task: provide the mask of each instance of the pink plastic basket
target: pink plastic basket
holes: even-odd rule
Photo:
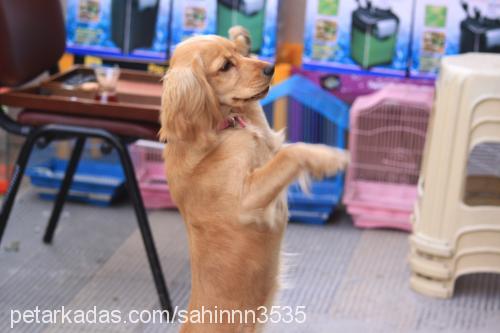
[[[154,209],[171,208],[176,208],[170,194],[166,178],[165,168],[162,156],[164,145],[156,142],[140,140],[132,145],[130,149],[141,194],[146,208]]]
[[[351,161],[347,173],[344,202],[347,207],[348,212],[352,214],[355,225],[359,227],[371,228],[384,227],[411,230],[410,217],[417,194],[417,184],[427,128],[428,120],[433,100],[433,89],[429,87],[397,84],[387,86],[373,94],[357,98],[351,108],[349,146]]]

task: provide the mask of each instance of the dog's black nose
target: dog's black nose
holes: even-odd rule
[[[275,66],[274,65],[270,65],[266,67],[263,70],[264,75],[268,76],[272,76],[273,75],[275,70]]]

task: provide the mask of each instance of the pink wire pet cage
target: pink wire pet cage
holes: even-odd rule
[[[169,188],[167,183],[164,163],[162,155],[164,144],[156,142],[144,140],[139,140],[130,147],[131,154],[141,194],[146,208],[154,209],[171,208],[176,208],[170,194]]]
[[[376,228],[381,227],[411,230],[410,217],[417,194],[417,185],[429,117],[433,101],[433,89],[429,87],[399,84],[387,86],[375,93],[357,98],[351,108],[349,146],[350,144],[351,162],[347,171],[344,201],[348,211],[352,216],[356,226],[366,228]]]

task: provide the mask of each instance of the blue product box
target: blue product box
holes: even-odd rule
[[[433,78],[437,75],[442,57],[448,55],[452,55],[469,52],[487,52],[500,53],[500,0],[416,0],[413,29],[412,62],[410,72],[411,77]]]
[[[130,43],[131,55],[135,57],[166,60],[168,57],[169,33],[171,0],[134,0],[131,20],[130,35]]]
[[[114,55],[123,53],[123,47],[116,42],[113,37],[117,30],[123,31],[123,26],[113,19],[113,0],[67,0],[67,15],[66,19],[67,33],[67,48],[69,52],[73,52],[79,54],[96,52],[104,54],[109,54]],[[125,8],[125,0],[119,3],[115,1],[115,13]]]
[[[413,0],[308,0],[306,9],[304,51],[304,64],[306,68],[334,69],[349,72],[371,72],[377,74],[397,76],[406,75],[408,68],[409,51],[411,36],[411,31]]]
[[[279,16],[279,12],[280,0],[267,0],[266,9],[266,14],[264,23],[263,42],[260,52],[261,58],[266,59],[270,61],[274,61],[276,57],[277,47],[278,34]]]
[[[173,0],[171,39],[171,50],[175,49],[176,45],[189,37],[197,35],[215,34],[227,37],[229,28],[235,25],[240,25],[245,27],[250,33],[252,41],[252,52],[267,60],[273,61],[276,55],[276,49],[278,29],[278,22],[279,0]]]
[[[67,7],[67,48],[68,52],[80,55],[110,56],[118,58],[161,60],[166,61],[168,54],[169,27],[171,0],[68,0]]]
[[[170,48],[172,52],[176,45],[189,37],[198,35],[215,34],[217,27],[216,22],[217,4],[217,0],[173,0],[172,15],[171,38],[171,43]]]

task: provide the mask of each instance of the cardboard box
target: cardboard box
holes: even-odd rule
[[[414,77],[435,77],[437,73],[443,56],[469,52],[487,52],[500,53],[500,0],[416,0],[415,13],[413,28],[412,57],[410,75]]]
[[[304,65],[310,68],[330,68],[352,72],[370,72],[384,75],[403,76],[407,73],[411,31],[413,0],[308,0],[306,9]]]
[[[105,57],[159,60],[167,60],[167,51],[170,14],[170,0],[67,0],[67,46],[68,52],[83,55],[92,55]]]
[[[123,26],[124,18],[118,16],[118,12],[125,11],[126,4],[125,1],[99,0],[68,0],[67,5],[66,28],[67,26],[67,47],[69,52],[79,54],[89,54],[118,55],[123,53],[123,46],[113,40],[114,31],[120,28],[123,32]],[[114,11],[115,17],[112,16]]]
[[[170,48],[172,52],[175,49],[176,45],[188,38],[192,36],[198,35],[215,34],[217,27],[216,23],[217,5],[217,0],[173,0],[171,34],[172,35]]]
[[[171,0],[133,0],[131,14],[130,37],[130,54],[135,57],[163,60],[168,59],[168,48],[169,42]]]
[[[232,26],[239,25],[244,26],[250,33],[252,41],[252,47],[251,52],[265,58],[270,58],[274,59],[276,55],[276,46],[278,26],[278,20],[279,0],[217,0],[217,35],[228,37],[228,31]]]
[[[172,39],[171,49],[173,50],[177,44],[192,36],[198,35],[215,34],[227,37],[229,28],[236,25],[244,26],[250,33],[252,41],[252,53],[256,54],[264,58],[274,59],[276,55],[276,44],[277,40],[279,0],[173,0]]]

